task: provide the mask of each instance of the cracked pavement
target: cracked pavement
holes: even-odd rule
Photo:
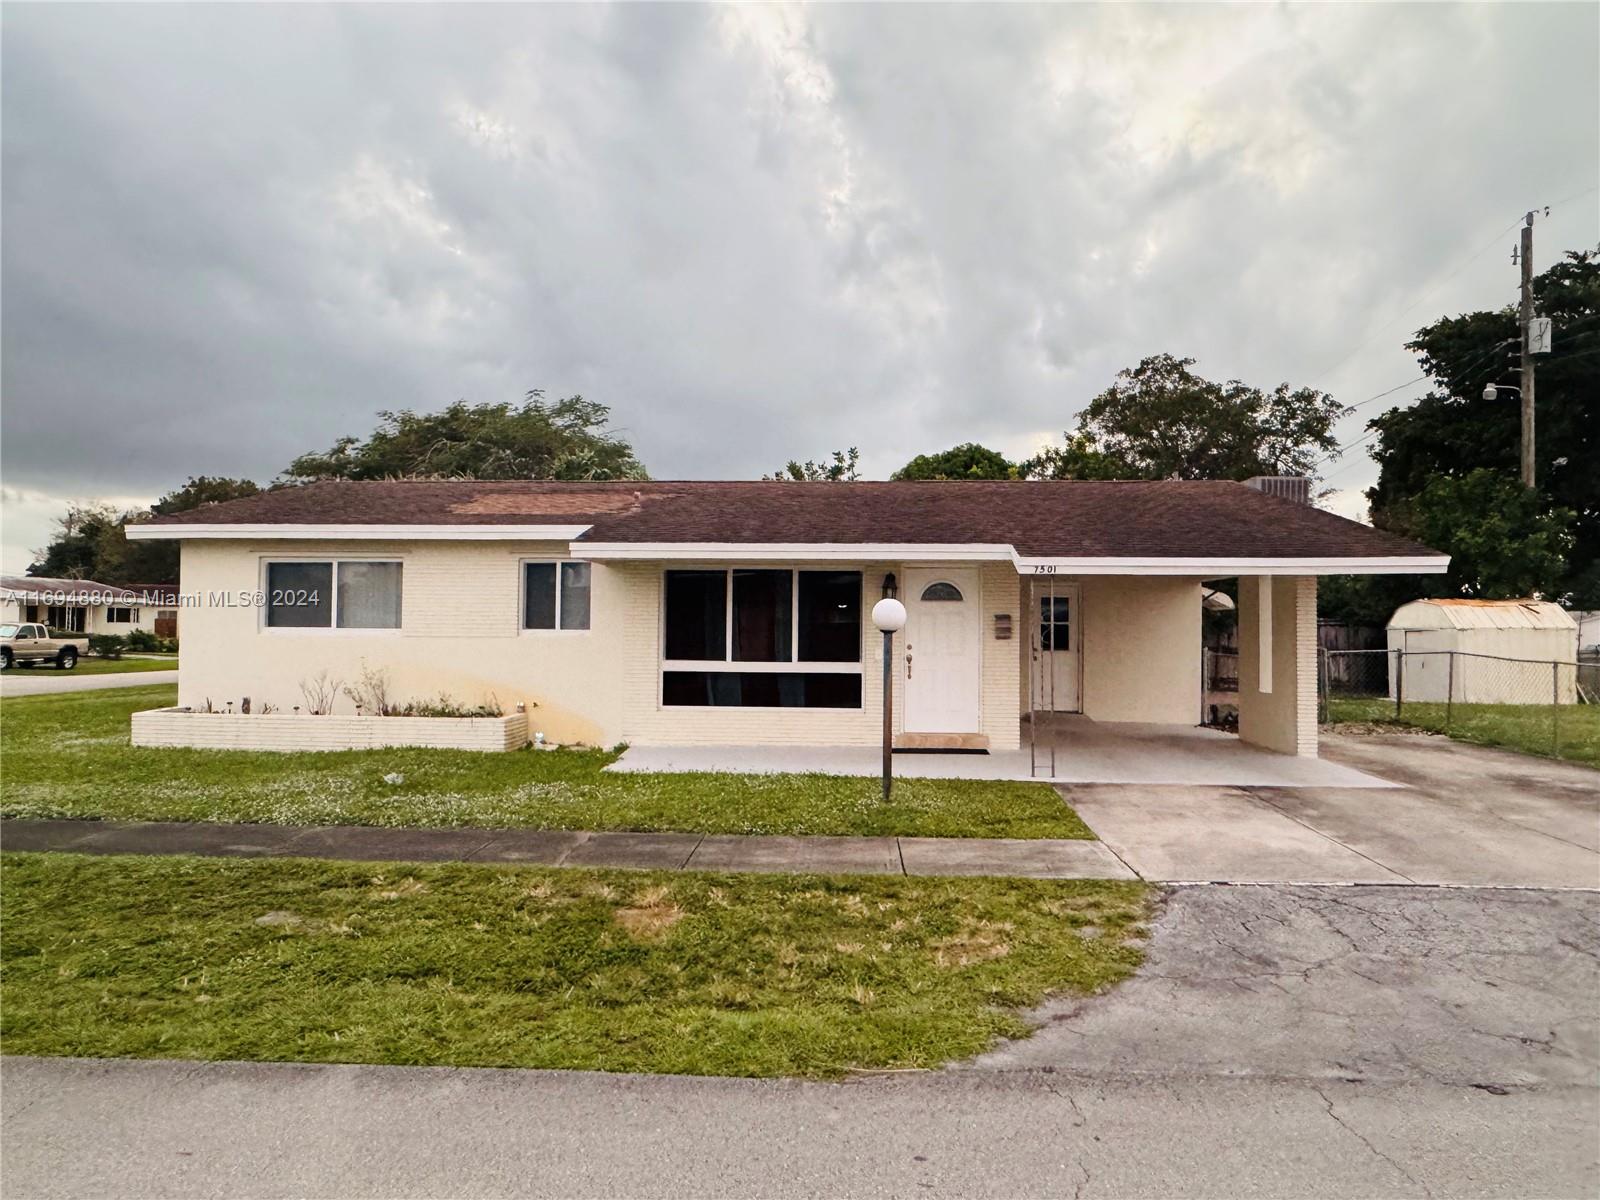
[[[5,1059],[0,1123],[6,1196],[418,1196],[829,1195],[1318,1196],[1592,1196],[1600,1193],[1600,896],[1591,893],[1448,889],[1250,886],[1172,889],[1153,924],[1145,971],[1105,996],[1040,1009],[1038,1034],[946,1071],[872,1076],[841,1084],[540,1072],[258,1064]]]

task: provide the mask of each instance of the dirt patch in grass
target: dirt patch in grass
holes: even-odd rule
[[[1151,894],[1142,883],[1096,881],[661,874],[446,864],[393,867],[305,860],[106,858],[51,854],[0,856],[0,1050],[15,1054],[534,1067],[740,1075],[834,1077],[854,1069],[934,1067],[1028,1032],[1022,1012],[1052,993],[1087,994],[1110,987],[1137,968]]]

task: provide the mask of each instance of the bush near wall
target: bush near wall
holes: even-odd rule
[[[126,649],[132,652],[159,653],[175,653],[178,649],[177,639],[162,637],[150,631],[135,629],[126,634]]]
[[[88,636],[88,648],[90,653],[96,656],[108,659],[120,659],[128,643],[122,636],[110,634],[95,634]]]

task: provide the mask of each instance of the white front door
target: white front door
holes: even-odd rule
[[[967,733],[979,731],[982,635],[978,574],[972,570],[916,570],[906,571],[904,590],[908,619],[905,636],[905,731],[913,732]]]
[[[1057,584],[1053,595],[1044,588],[1036,593],[1035,627],[1030,636],[1034,639],[1032,683],[1034,709],[1047,711],[1076,712],[1081,710],[1079,691],[1079,593],[1076,585]]]

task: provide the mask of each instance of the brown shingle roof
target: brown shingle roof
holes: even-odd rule
[[[181,537],[184,524],[592,525],[583,542],[862,544],[1011,544],[1022,557],[1388,557],[1432,554],[1415,543],[1318,509],[1265,494],[1241,483],[1215,481],[903,482],[818,483],[764,482],[333,481],[275,490],[155,520]]]

